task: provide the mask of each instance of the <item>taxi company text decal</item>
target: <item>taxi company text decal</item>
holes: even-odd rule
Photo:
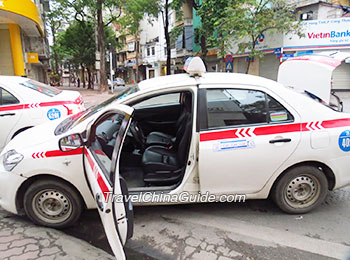
[[[53,120],[58,119],[61,117],[61,113],[58,109],[54,108],[50,109],[47,113],[47,116],[49,120]]]
[[[240,140],[235,140],[219,141],[213,144],[213,151],[216,152],[230,150],[237,149],[241,149],[254,148],[255,146],[254,140],[250,139],[242,139]]]

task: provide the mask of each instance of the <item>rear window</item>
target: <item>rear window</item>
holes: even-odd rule
[[[55,88],[47,85],[43,83],[36,81],[32,80],[28,80],[28,81],[20,83],[20,85],[38,92],[50,97],[53,97],[61,93],[62,91]]]

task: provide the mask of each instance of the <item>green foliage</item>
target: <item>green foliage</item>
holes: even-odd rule
[[[174,45],[177,39],[184,31],[184,27],[183,25],[179,25],[174,27],[173,28],[170,32],[170,34],[171,44]]]
[[[300,36],[303,36],[299,22],[295,22],[295,7],[282,0],[228,0],[229,6],[224,10],[222,18],[213,23],[217,27],[221,37],[220,38],[219,46],[226,50],[230,48],[234,45],[238,45],[238,53],[249,51],[249,57],[262,57],[263,53],[255,48],[256,46],[260,35],[267,32],[274,33],[283,33],[285,34],[291,32],[296,33]]]
[[[118,22],[123,26],[124,34],[129,35],[135,35],[140,33],[140,23],[144,18],[146,14],[149,18],[149,22],[152,22],[152,18],[158,16],[160,5],[160,1],[148,0],[127,0],[124,2],[123,9],[124,14]]]
[[[95,65],[95,52],[96,48],[94,34],[94,24],[87,22],[75,22],[67,28],[68,29],[60,34],[59,35],[57,40],[58,46],[57,52],[61,54],[61,57],[69,61],[76,66],[82,64],[87,67]]]
[[[220,22],[224,13],[224,10],[229,7],[229,0],[204,0],[199,4],[197,4],[197,14],[200,18],[201,22],[201,26],[196,28],[195,37],[199,40],[198,44],[202,44],[201,49],[202,47],[202,53],[206,51],[203,48],[207,49],[213,47],[218,47],[218,29],[220,26]],[[203,39],[204,37],[206,46],[203,46]]]

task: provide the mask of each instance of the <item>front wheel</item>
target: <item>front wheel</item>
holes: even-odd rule
[[[272,198],[280,209],[286,213],[299,214],[307,213],[322,203],[327,195],[328,180],[322,171],[315,167],[309,166],[300,166],[287,171],[277,182],[272,192]]]
[[[75,223],[79,218],[83,209],[81,197],[72,187],[61,181],[57,180],[41,180],[33,183],[26,191],[24,197],[24,209],[26,214],[35,224],[55,228],[65,228]]]

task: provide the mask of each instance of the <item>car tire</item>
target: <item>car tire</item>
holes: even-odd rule
[[[76,190],[69,185],[62,181],[49,179],[37,181],[31,184],[24,194],[24,209],[27,217],[35,223],[35,224],[59,229],[68,227],[74,224],[79,219],[83,209],[83,202],[81,197]]]
[[[321,204],[324,200],[327,194],[328,188],[328,181],[324,173],[316,167],[310,166],[300,166],[289,170],[278,180],[272,191],[272,198],[279,208],[283,211],[290,214],[301,214],[309,212]]]

